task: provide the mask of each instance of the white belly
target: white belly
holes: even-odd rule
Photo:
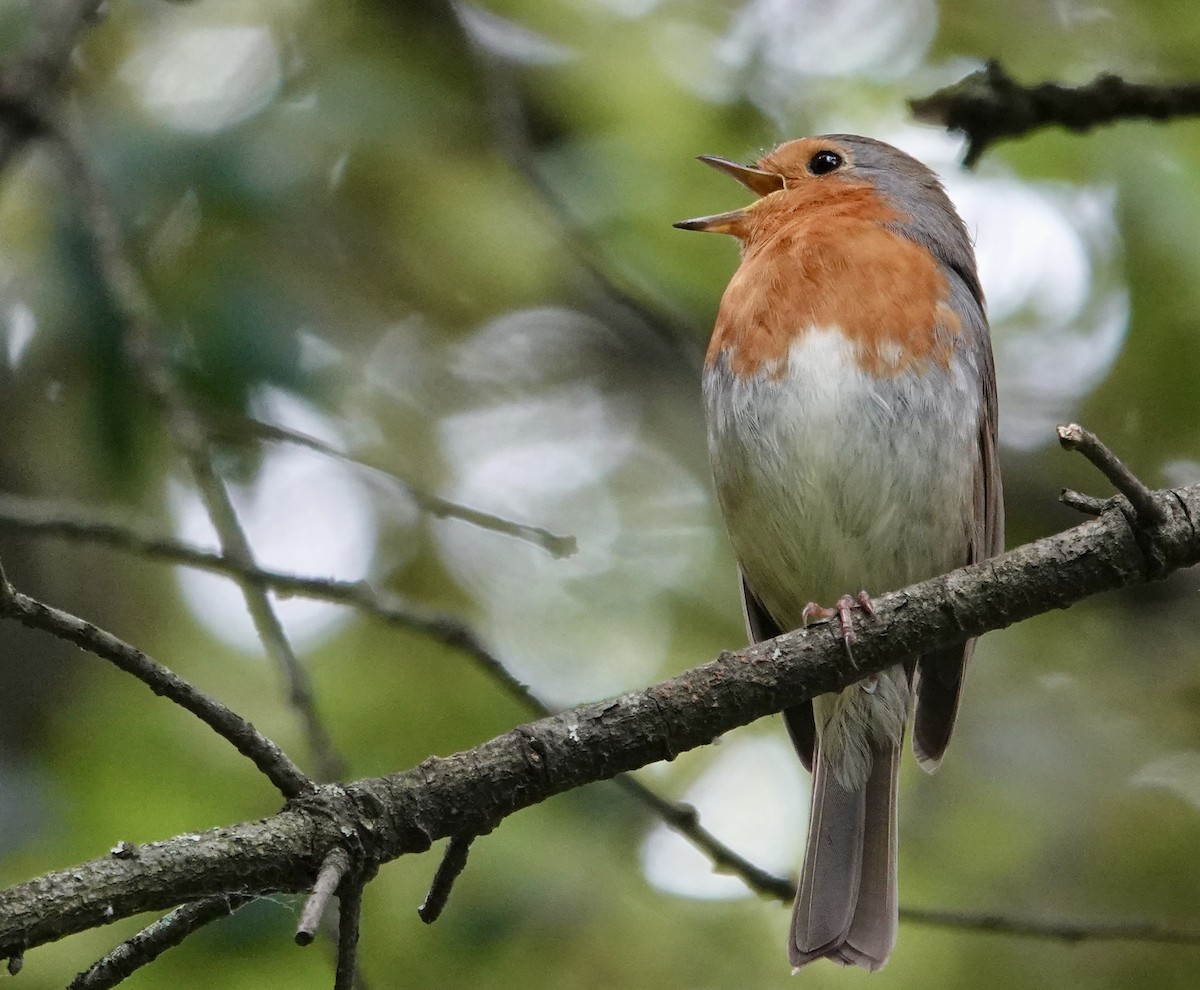
[[[773,618],[787,630],[800,625],[802,608],[811,600],[830,605],[838,596],[865,588],[878,594],[966,563],[981,401],[976,372],[958,352],[946,370],[931,364],[923,375],[907,370],[890,377],[869,377],[859,368],[850,345],[840,333],[811,330],[792,345],[785,368],[743,379],[733,375],[721,358],[706,370],[704,384],[710,455],[716,488],[733,548],[748,583]]]
[[[966,563],[973,508],[974,471],[979,454],[980,389],[976,370],[959,354],[945,370],[933,364],[922,374],[906,370],[888,378],[864,375],[843,335],[820,330],[806,334],[789,350],[787,367],[740,380],[722,358],[706,370],[704,385],[710,453],[716,487],[734,551],[747,583],[775,621],[786,630],[799,626],[806,603],[833,604],[840,595],[865,589],[879,594]],[[876,752],[899,743],[912,711],[912,691],[904,668],[897,666],[834,695],[820,696],[813,705],[821,756],[846,789],[864,787]]]

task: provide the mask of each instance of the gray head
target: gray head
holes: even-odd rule
[[[885,208],[875,219],[927,248],[949,269],[957,274],[975,298],[982,304],[982,291],[978,280],[970,236],[935,173],[913,157],[883,142],[857,135],[833,134],[788,141],[762,157],[753,167],[710,156],[701,156],[702,161],[732,176],[760,198],[745,209],[676,224],[682,228],[730,233],[747,244],[773,226],[774,218],[813,208],[870,209],[872,204]]]

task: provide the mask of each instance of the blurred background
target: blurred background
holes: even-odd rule
[[[912,120],[906,104],[998,57],[1019,80],[1083,83],[1102,70],[1156,82],[1196,76],[1200,6],[1127,0],[480,0],[194,0],[112,0],[74,57],[67,101],[85,155],[109,190],[193,401],[224,423],[251,417],[317,438],[371,468],[284,443],[229,442],[219,460],[261,561],[304,574],[364,579],[463,618],[545,700],[561,707],[643,687],[744,642],[732,563],[708,480],[698,393],[699,361],[737,246],[670,228],[673,220],[734,208],[745,192],[692,159],[703,152],[748,161],[787,137],[831,131],[861,132],[898,144],[940,171],[975,236],[996,339],[1010,547],[1079,522],[1055,500],[1064,485],[1107,497],[1101,477],[1054,442],[1054,423],[1079,418],[1154,486],[1200,482],[1200,122],[1128,123],[1080,137],[1053,130],[991,150],[972,174],[960,169],[961,141]],[[901,798],[901,902],[920,907],[1200,928],[1200,575],[1187,572],[1157,586],[1106,596],[984,638],[976,654],[955,745],[936,779],[906,765]],[[374,987],[732,988],[788,986],[785,906],[749,894],[610,785],[595,785],[518,814],[477,844],[442,920],[428,929],[415,916],[437,862],[434,853],[388,864],[365,892],[362,973]],[[117,315],[88,251],[77,205],[56,156],[33,143],[0,176],[0,490],[130,513],[144,526],[212,547],[215,538],[180,460],[121,353]],[[0,637],[0,883],[6,885],[104,853],[119,839],[138,843],[274,812],[279,799],[252,767],[195,720],[99,660],[8,624]],[[16,586],[114,631],[224,700],[311,768],[314,757],[233,584],[105,549],[5,532],[0,554]],[[464,654],[330,605],[286,599],[279,610],[314,683],[318,708],[351,777],[383,773],[481,743],[528,715]],[[1058,943],[905,925],[878,987],[1194,987],[1200,949],[1130,943]],[[800,858],[809,784],[772,718],[641,774],[660,793],[696,804],[707,827],[765,868],[792,874]],[[169,952],[127,986],[327,987],[333,955],[292,945],[297,900],[263,900]],[[16,987],[55,988],[150,919],[141,917],[30,952]],[[413,489],[576,539],[574,555],[424,510]],[[21,51],[39,3],[0,4],[0,56]],[[806,987],[866,986],[866,975],[817,964],[797,978]]]

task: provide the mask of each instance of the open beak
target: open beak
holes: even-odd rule
[[[747,218],[746,212],[742,210],[736,210],[725,213],[675,222],[673,226],[680,229],[731,234],[736,235]]]
[[[715,156],[701,155],[698,160],[732,177],[752,192],[761,197],[784,188],[784,180],[782,176]],[[673,226],[682,229],[738,235],[747,219],[746,210],[741,209],[720,214],[676,222]]]
[[[757,196],[761,197],[784,188],[783,176],[738,163],[717,156],[701,155],[698,160],[730,176]]]

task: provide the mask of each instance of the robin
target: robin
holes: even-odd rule
[[[1003,508],[996,452],[996,383],[984,302],[969,234],[934,173],[909,155],[872,138],[835,134],[789,141],[750,166],[707,155],[700,160],[735,178],[758,198],[743,209],[678,223],[682,229],[728,233],[740,241],[741,261],[722,298],[702,377],[709,451],[718,498],[740,571],[745,620],[753,642],[820,620],[831,619],[852,665],[853,610],[871,612],[870,597],[854,588],[903,586],[999,553],[1003,544]],[[950,740],[971,643],[943,648],[783,712],[790,736],[813,781],[807,844],[794,910],[788,957],[795,968],[822,957],[875,971],[885,963],[895,943],[897,925],[897,782],[902,739],[911,720],[916,758],[925,771],[935,770]],[[814,603],[837,599],[833,610]]]

